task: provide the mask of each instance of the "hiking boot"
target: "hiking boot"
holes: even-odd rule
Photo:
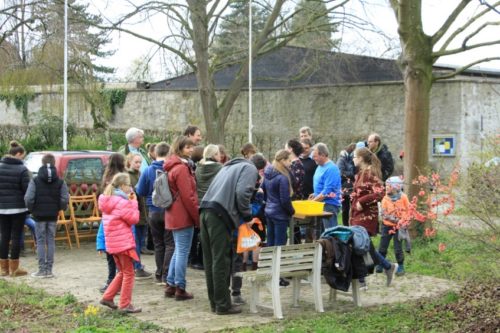
[[[376,273],[382,273],[383,271],[384,270],[382,265],[376,265],[375,270]]]
[[[391,283],[393,279],[395,271],[397,270],[398,266],[398,264],[391,264],[391,266],[389,269],[385,270],[385,273],[387,277],[386,287],[390,286]]]
[[[138,280],[144,279],[151,278],[152,274],[152,273],[145,271],[147,270],[141,269],[137,269],[135,272],[135,279]]]
[[[405,273],[404,267],[403,264],[398,264],[398,267],[396,271],[395,275],[399,277],[404,275]]]
[[[173,286],[167,284],[166,288],[165,289],[165,297],[170,298],[171,298],[175,297],[177,287]]]
[[[189,300],[194,298],[193,294],[188,292],[184,289],[178,287],[176,288],[175,297],[176,301],[180,301]]]
[[[235,295],[237,296],[232,296],[232,303],[235,305],[242,305],[246,304],[246,301],[240,296],[242,295]]]
[[[36,278],[46,278],[47,276],[46,272],[41,270],[38,271],[31,274],[31,277]]]
[[[291,283],[283,278],[280,278],[279,282],[279,286],[284,287],[286,287]]]
[[[232,307],[226,310],[216,310],[216,314],[219,315],[227,315],[238,314],[242,312],[241,308],[237,306],[232,306]]]
[[[116,309],[118,308],[116,304],[112,301],[114,300],[109,300],[101,299],[100,302],[100,304],[108,307],[112,309]]]
[[[121,312],[126,313],[137,313],[142,312],[142,310],[141,308],[137,308],[135,307],[131,304],[130,303],[127,307],[123,308],[120,309]]]

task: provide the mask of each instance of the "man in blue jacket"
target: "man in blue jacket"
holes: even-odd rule
[[[153,239],[155,256],[156,269],[155,276],[158,283],[162,284],[166,283],[167,272],[175,247],[172,232],[165,229],[164,215],[166,211],[153,205],[152,200],[153,185],[156,179],[157,170],[163,171],[163,165],[170,148],[168,144],[164,142],[160,142],[155,146],[156,159],[142,174],[136,186],[136,194],[146,198],[146,204],[148,208],[148,221],[151,231]]]
[[[337,225],[337,213],[339,212],[341,205],[341,180],[339,168],[329,158],[329,150],[325,143],[318,143],[313,148],[313,159],[318,165],[314,175],[313,181],[314,193],[310,195],[309,199],[326,203],[324,206],[324,211],[333,213],[332,217],[322,218],[323,225],[324,229],[328,229]]]

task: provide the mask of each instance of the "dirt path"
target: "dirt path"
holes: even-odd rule
[[[188,269],[187,276],[188,284],[187,289],[195,294],[194,301],[178,302],[172,299],[166,299],[163,295],[163,287],[155,284],[153,279],[137,281],[134,289],[133,304],[143,308],[143,312],[137,315],[139,319],[150,321],[169,329],[184,328],[189,332],[200,332],[245,326],[251,326],[257,323],[265,323],[273,321],[272,311],[263,309],[257,314],[250,314],[248,305],[243,306],[243,315],[219,316],[211,313],[206,292],[204,272]],[[81,301],[97,305],[101,295],[98,290],[107,277],[107,266],[105,258],[97,256],[94,243],[83,243],[82,248],[70,250],[63,246],[56,249],[55,279],[35,279],[28,276],[14,279],[8,278],[10,281],[25,282],[31,286],[44,289],[49,293],[59,295],[70,292]],[[397,278],[391,288],[385,288],[385,274],[378,274],[367,277],[369,291],[363,291],[361,296],[363,307],[406,301],[436,295],[456,286],[451,281],[412,274]],[[291,307],[291,288],[282,288],[282,305],[285,318],[292,318],[297,315],[304,316],[315,315],[311,288],[305,286],[301,290],[301,302],[298,308]],[[352,308],[352,302],[345,296],[340,295],[338,303],[332,304],[328,302],[328,287],[325,283],[322,288],[326,312]],[[31,272],[36,270],[36,256],[30,252],[22,261],[23,266]],[[153,256],[143,256],[143,262],[151,272],[155,269]],[[243,285],[242,295],[248,299],[249,292]],[[263,293],[262,298],[270,300],[269,295]]]

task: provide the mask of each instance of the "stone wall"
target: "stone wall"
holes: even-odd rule
[[[299,127],[306,125],[313,129],[316,141],[322,141],[328,144],[335,158],[341,149],[349,143],[365,138],[370,132],[377,131],[388,145],[397,163],[398,173],[403,169],[398,156],[403,147],[404,131],[404,88],[402,83],[393,83],[267,90],[254,90],[253,103],[254,141],[266,155],[271,156],[287,139],[297,136]],[[458,146],[456,157],[431,157],[432,164],[435,168],[448,170],[457,163],[468,163],[480,146],[480,122],[483,117],[483,134],[499,133],[500,115],[500,82],[480,79],[458,79],[434,84],[431,95],[430,134],[455,134]],[[160,91],[138,90],[129,86],[126,102],[123,108],[118,109],[110,124],[111,128],[127,128],[131,126],[153,130],[180,131],[189,124],[204,125],[197,91]],[[235,104],[227,123],[227,136],[226,145],[229,151],[235,152],[247,140],[248,126],[248,93],[243,91]],[[43,109],[62,116],[62,95],[60,87],[53,87],[51,91],[37,90],[37,96],[29,105],[29,115],[33,122]],[[69,94],[69,121],[80,127],[92,127],[89,106],[76,91]],[[0,101],[0,120],[2,124],[23,125],[21,114],[13,105],[8,106]]]

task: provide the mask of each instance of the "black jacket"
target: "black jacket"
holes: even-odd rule
[[[52,166],[51,167],[43,166],[39,170],[36,178],[34,178],[29,184],[25,197],[25,203],[36,221],[53,221],[57,220],[59,210],[65,210],[67,207],[69,199],[68,190],[64,181],[58,178],[56,168]]]
[[[340,153],[340,156],[337,162],[337,165],[341,173],[342,191],[343,196],[349,196],[352,192],[354,181],[354,177],[356,173],[356,169],[353,160],[353,153],[348,154],[345,150]]]
[[[313,182],[314,173],[315,173],[317,166],[316,162],[311,158],[308,156],[304,158],[303,157],[299,157],[303,165],[305,173],[304,178],[303,194],[307,197],[311,194],[314,193]]]
[[[0,210],[11,209],[19,209],[26,208],[24,200],[24,195],[28,187],[30,180],[30,174],[28,170],[24,165],[23,161],[10,156],[4,156],[0,161]]]
[[[382,144],[378,151],[377,150],[376,154],[379,159],[381,163],[382,179],[384,181],[389,178],[392,174],[394,170],[394,161],[392,157],[392,155],[385,144]]]

